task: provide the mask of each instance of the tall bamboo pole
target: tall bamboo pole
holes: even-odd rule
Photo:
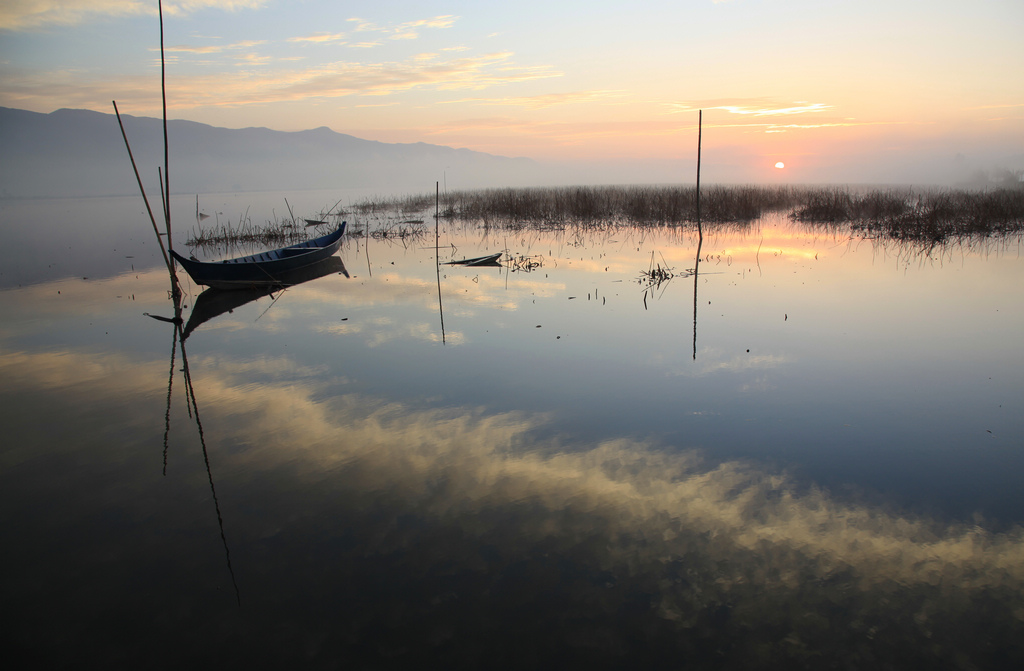
[[[162,6],[162,0],[158,0],[159,21],[160,29],[161,69],[161,80],[163,123],[164,151],[164,169],[163,173],[164,181],[163,185],[165,196],[165,224],[168,241],[168,248],[173,249],[171,229],[170,195],[169,182],[169,149],[167,125],[166,69],[165,64],[164,36]]]
[[[698,141],[697,162],[696,185],[696,208],[698,232],[701,233],[701,218],[700,195],[700,177],[701,155],[702,114],[702,110],[699,110],[698,123]]]

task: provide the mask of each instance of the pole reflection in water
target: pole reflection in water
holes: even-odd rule
[[[331,274],[336,273],[349,277],[342,260],[335,255],[309,266],[292,271],[281,277],[279,284],[227,291],[214,288],[207,289],[197,297],[187,322],[183,318],[182,293],[175,291],[171,292],[174,308],[174,318],[151,315],[147,316],[173,324],[173,338],[166,400],[163,460],[163,475],[167,473],[172,395],[176,355],[180,346],[185,386],[186,404],[189,417],[195,421],[210,489],[214,504],[227,566],[235,592],[236,602],[241,606],[240,595],[231,560],[230,551],[209,458],[208,450],[185,345],[187,338],[201,325],[221,315],[265,296],[273,296],[275,291],[279,292],[271,304],[260,316],[272,307],[288,288]]]
[[[224,528],[224,523],[218,499],[203,428],[185,346],[186,334],[183,325],[182,294],[173,290],[174,317],[170,318],[148,315],[153,318],[171,323],[173,327],[171,361],[168,382],[163,452],[163,475],[166,476],[169,450],[170,420],[176,352],[180,346],[185,386],[186,404],[189,417],[195,421],[204,461],[205,468],[215,509],[227,567],[235,593],[237,605],[241,606],[240,593],[231,561],[230,550]]]
[[[696,251],[693,273],[694,279],[693,306],[693,360],[696,361],[697,345],[697,322],[698,314],[697,310],[698,292],[698,280],[701,249],[703,238],[699,220],[698,221],[698,243]]]
[[[436,200],[435,209],[435,256],[434,254],[435,261],[438,292],[438,306],[440,321],[442,340],[442,345],[446,344],[441,285],[440,265],[439,254],[439,201]]]
[[[698,233],[698,242],[695,257],[694,272],[694,298],[693,303],[694,307],[693,324],[693,360],[696,361],[697,335],[697,287],[701,248],[703,241],[701,218],[700,195],[700,171],[701,149],[702,115],[702,111],[700,109],[698,119],[698,138],[697,161],[696,194],[697,227]]]

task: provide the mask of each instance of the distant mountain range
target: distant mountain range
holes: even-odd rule
[[[263,128],[227,129],[183,120],[169,120],[171,193],[195,193],[346,188],[364,188],[429,190],[447,174],[449,184],[464,188],[536,184],[541,167],[530,159],[505,157],[425,143],[394,144],[365,140],[323,128],[287,133]],[[115,115],[85,110],[63,109],[47,114],[0,107],[0,197],[57,197],[137,194],[137,186]],[[157,167],[163,165],[163,133],[161,119],[121,115],[138,166],[150,196],[159,199]]]

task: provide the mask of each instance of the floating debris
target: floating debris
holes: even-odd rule
[[[543,256],[523,256],[525,255],[514,256],[510,255],[508,260],[507,265],[512,272],[530,272],[543,266]]]

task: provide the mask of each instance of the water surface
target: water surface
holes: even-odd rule
[[[1024,373],[1021,241],[989,239],[929,249],[801,228],[779,214],[745,226],[706,231],[696,264],[697,237],[689,230],[607,227],[530,229],[442,221],[439,234],[441,262],[505,250],[541,264],[529,271],[437,265],[433,220],[406,226],[407,236],[352,236],[337,256],[343,265],[314,280],[237,306],[190,329],[182,352],[172,325],[144,315],[174,316],[166,271],[138,199],[2,202],[0,409],[7,432],[2,453],[5,600],[20,617],[8,634],[17,647],[53,664],[103,663],[174,667],[197,657],[231,666],[404,667],[433,662],[455,667],[545,666],[746,668],[851,666],[1017,668],[1022,630]],[[221,196],[210,208],[229,219],[281,217],[280,195]],[[331,195],[288,195],[298,217],[333,204]],[[175,202],[177,222],[194,222],[194,199]],[[643,276],[654,264],[675,276],[653,287]],[[355,216],[351,230],[380,230],[381,220]],[[186,281],[186,321],[201,292]],[[187,402],[186,362],[195,404]]]

